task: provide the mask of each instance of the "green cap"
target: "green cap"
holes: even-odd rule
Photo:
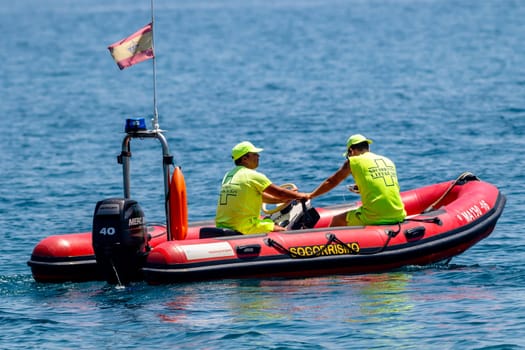
[[[371,140],[360,134],[354,134],[349,137],[347,141],[347,149],[354,145],[364,142],[367,142],[368,144],[372,144],[372,140]],[[346,152],[342,154],[344,155],[342,156],[346,157],[348,156],[348,152]]]
[[[262,151],[264,149],[255,147],[253,144],[247,141],[244,141],[234,146],[232,150],[232,156],[233,160],[236,160],[248,153],[258,153]]]

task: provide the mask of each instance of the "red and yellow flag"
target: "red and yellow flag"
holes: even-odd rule
[[[111,45],[108,48],[113,58],[121,70],[148,59],[154,58],[153,45],[152,39],[153,39],[152,23],[151,22],[130,36]]]

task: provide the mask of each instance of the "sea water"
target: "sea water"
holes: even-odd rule
[[[0,137],[0,236],[3,248],[0,257],[0,349],[107,349],[130,348],[211,349],[517,349],[525,347],[525,249],[523,244],[525,116],[525,3],[521,1],[322,0],[244,1],[238,0],[154,1],[156,73],[150,60],[120,71],[106,48],[152,21],[150,1],[64,0],[18,0],[0,5],[1,48],[0,53],[0,113],[3,131]],[[372,151],[390,157],[396,164],[402,190],[454,179],[466,170],[498,186],[507,197],[507,206],[492,235],[444,266],[410,267],[380,274],[329,276],[315,278],[226,280],[158,286],[136,283],[121,289],[103,282],[36,284],[26,263],[35,244],[51,234],[90,231],[95,203],[105,198],[122,196],[122,173],[116,158],[121,150],[125,118],[146,117],[149,126],[155,108],[176,164],[182,167],[186,179],[190,221],[213,219],[221,177],[232,165],[229,152],[234,144],[247,139],[263,149],[259,169],[277,183],[295,183],[301,191],[309,192],[342,164],[347,136],[359,132],[373,139]],[[140,202],[149,222],[164,222],[161,147],[155,140],[133,140],[131,196]],[[358,200],[345,186],[353,183],[350,178],[339,187],[313,201],[314,207]]]

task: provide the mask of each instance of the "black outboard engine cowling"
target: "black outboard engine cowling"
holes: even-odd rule
[[[144,264],[149,250],[147,229],[144,214],[136,200],[120,198],[110,198],[98,202],[94,211],[92,234],[92,242],[98,267],[102,275],[109,284],[123,284],[142,279],[141,268]]]

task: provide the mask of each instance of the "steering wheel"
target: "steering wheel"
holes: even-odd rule
[[[269,203],[262,203],[262,210],[265,214],[270,215],[282,210],[283,209],[287,207],[292,201],[286,201],[288,202],[272,204],[276,206],[272,208],[268,208]],[[289,190],[295,191],[298,189],[296,185],[292,183],[286,183],[279,186]]]

